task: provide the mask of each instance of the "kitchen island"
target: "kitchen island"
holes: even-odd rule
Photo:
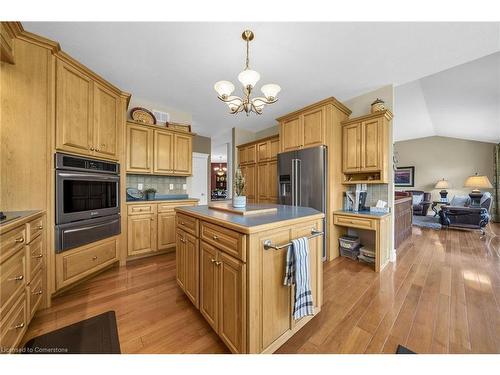
[[[177,280],[178,284],[214,330],[233,353],[271,353],[275,351],[319,312],[322,304],[322,291],[323,213],[310,208],[274,205],[276,212],[247,215],[220,211],[208,206],[186,207],[176,207],[176,234]],[[304,317],[297,321],[293,319],[294,287],[284,285],[287,245],[292,239],[309,236],[310,276],[314,308],[314,315]]]

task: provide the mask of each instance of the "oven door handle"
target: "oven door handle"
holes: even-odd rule
[[[114,176],[92,173],[76,173],[58,172],[58,176],[66,178],[76,178],[80,179],[89,180],[89,178],[97,180],[118,181],[119,181],[119,176]]]
[[[94,229],[114,223],[119,221],[119,219],[115,219],[115,220],[103,222],[103,223],[92,225],[79,227],[74,229],[65,229],[64,232],[67,233],[71,233],[80,231],[85,230],[89,230]]]

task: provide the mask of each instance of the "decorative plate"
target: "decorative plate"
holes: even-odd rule
[[[153,113],[150,111],[144,108],[140,107],[136,107],[131,110],[131,116],[133,120],[139,122],[150,125],[155,125],[156,123],[156,119]]]
[[[127,188],[126,191],[127,195],[132,198],[135,199],[142,199],[144,195],[141,191],[135,188]]]

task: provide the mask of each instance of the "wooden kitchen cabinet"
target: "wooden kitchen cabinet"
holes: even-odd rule
[[[249,203],[277,203],[277,156],[279,152],[280,140],[278,136],[271,136],[238,146],[238,155],[244,155],[243,163],[240,161],[241,170],[246,179],[247,186],[245,193]],[[249,160],[257,160],[252,162]]]
[[[174,168],[174,134],[167,132],[154,131],[154,147],[153,145],[154,154],[153,158],[154,160],[154,164],[153,173],[158,174],[173,174]]]
[[[173,173],[176,175],[192,175],[192,136],[188,135],[180,134],[174,134],[174,151],[173,149],[174,168]]]
[[[342,168],[345,184],[366,183],[387,183],[391,172],[389,169],[389,156],[387,148],[391,141],[390,136],[390,130],[392,113],[387,110],[360,117],[343,121],[342,123]]]
[[[59,150],[73,152],[84,155],[109,159],[118,160],[118,149],[119,129],[121,118],[120,111],[122,106],[120,94],[106,87],[102,84],[92,79],[91,76],[69,62],[57,58],[56,69],[56,148]]]
[[[333,132],[331,128],[337,125],[340,120],[350,115],[351,111],[336,99],[331,97],[276,119],[280,124],[281,152],[289,151],[322,145],[329,145],[332,141],[331,136],[327,135]]]
[[[144,215],[128,216],[128,256],[154,252],[157,251],[157,245],[156,241],[157,237],[157,220],[155,214],[148,214]]]
[[[144,174],[165,175],[188,176],[192,174],[192,140],[193,134],[183,131],[157,129],[157,126],[151,126],[128,122],[127,125],[127,163],[126,171],[130,173]]]
[[[199,250],[197,238],[177,227],[176,234],[176,253],[177,279],[178,284],[183,290],[194,305],[198,308],[199,304]]]
[[[175,212],[171,212],[163,213],[158,213],[157,226],[158,224],[158,237],[157,250],[163,250],[168,249],[176,244],[175,223]]]
[[[200,246],[200,301],[199,308],[201,313],[214,330],[217,332],[218,328],[218,308],[219,310],[218,297],[219,284],[218,269],[216,264],[217,254],[217,249],[205,242],[201,241]]]

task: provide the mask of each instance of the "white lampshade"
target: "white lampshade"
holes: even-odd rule
[[[279,85],[275,84],[267,84],[262,86],[261,90],[264,95],[268,100],[272,100],[276,99],[277,95],[281,90],[281,88]]]
[[[443,178],[443,179],[438,181],[435,186],[435,189],[445,189],[450,188],[450,185],[448,181]]]
[[[238,75],[238,79],[245,88],[249,86],[251,86],[251,88],[255,87],[255,86],[260,79],[260,74],[253,70],[247,69],[243,71]]]
[[[478,175],[477,173],[473,176],[469,176],[466,180],[463,187],[467,187],[475,189],[486,188],[493,188],[493,187],[487,176],[482,175]]]
[[[220,97],[226,97],[230,96],[233,92],[235,88],[235,87],[231,82],[227,81],[219,81],[215,83],[214,88]]]

